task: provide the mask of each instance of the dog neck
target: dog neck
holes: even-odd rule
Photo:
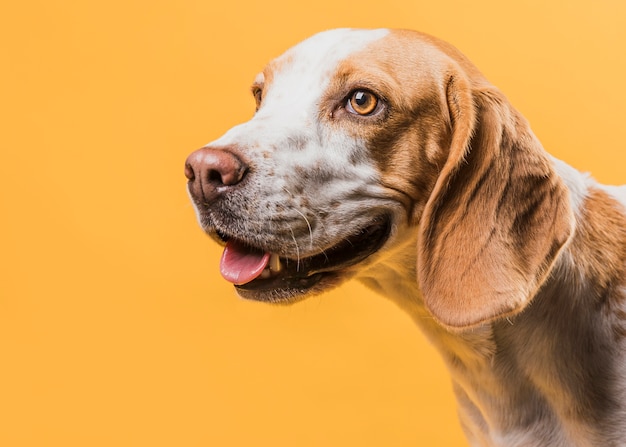
[[[470,329],[451,331],[439,325],[424,306],[416,275],[415,240],[411,240],[364,273],[360,280],[368,287],[389,298],[409,314],[440,353],[451,375],[462,425],[469,439],[481,445],[591,445],[615,445],[616,439],[626,439],[626,390],[617,384],[626,382],[626,306],[623,264],[619,247],[626,247],[626,225],[619,203],[602,188],[588,191],[578,211],[576,232],[569,244],[562,252],[549,278],[528,307],[517,315],[489,322]]]

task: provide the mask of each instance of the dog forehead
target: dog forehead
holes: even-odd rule
[[[384,37],[391,32],[387,29],[353,29],[343,28],[320,32],[310,37],[286,51],[281,57],[291,58],[295,61],[300,60],[309,61],[315,64],[336,64],[338,61],[347,57],[352,53],[361,50],[369,44]]]
[[[267,90],[292,90],[296,84],[301,89],[317,91],[323,90],[333,76],[338,65],[352,54],[363,50],[370,44],[388,35],[391,31],[387,29],[375,29],[371,30],[342,28],[321,32],[305,40],[291,48],[268,64],[261,77],[256,80],[262,79]]]

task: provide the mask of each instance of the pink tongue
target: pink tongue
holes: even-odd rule
[[[227,241],[227,243],[222,256],[220,266],[220,270],[223,277],[228,281],[237,285],[248,283],[258,277],[266,267],[270,258],[270,253],[264,253],[257,250],[253,250],[234,240]]]

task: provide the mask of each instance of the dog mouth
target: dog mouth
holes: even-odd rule
[[[386,217],[378,217],[368,226],[350,234],[337,244],[315,255],[295,259],[281,254],[268,252],[218,231],[215,234],[226,244],[220,263],[220,270],[223,277],[234,285],[241,297],[249,299],[271,302],[281,302],[294,301],[309,293],[318,292],[339,282],[342,275],[347,275],[347,269],[362,262],[380,249],[389,237],[391,230],[390,220]]]

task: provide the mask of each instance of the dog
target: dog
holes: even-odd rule
[[[214,142],[192,153],[185,162],[188,190],[202,228],[224,247],[219,269],[243,298],[273,303],[291,303],[329,290],[353,277],[392,300],[409,313],[441,355],[451,375],[461,424],[471,446],[626,446],[626,187],[605,186],[546,153],[524,118],[466,57],[448,43],[415,31],[339,29],[322,32],[302,42],[271,62],[252,84],[257,111],[249,121],[234,127]]]

